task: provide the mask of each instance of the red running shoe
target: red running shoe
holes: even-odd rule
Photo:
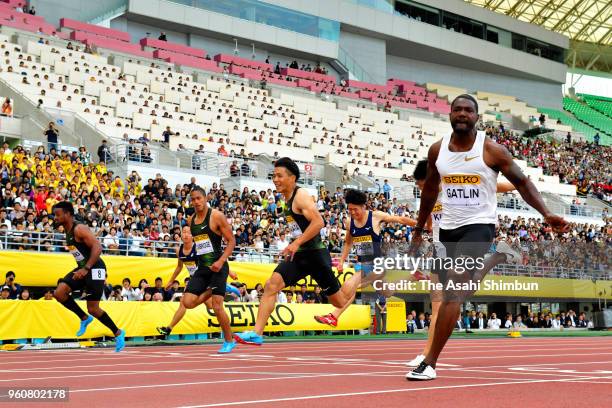
[[[336,318],[332,313],[322,316],[314,316],[315,320],[320,323],[323,324],[329,325],[333,327],[337,327],[338,322]]]

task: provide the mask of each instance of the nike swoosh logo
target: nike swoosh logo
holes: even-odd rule
[[[476,156],[469,158],[466,156],[464,160],[467,162],[477,158],[480,156]]]

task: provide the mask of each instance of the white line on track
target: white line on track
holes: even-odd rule
[[[227,402],[200,405],[186,406],[180,408],[200,408],[256,404],[260,404],[277,402],[296,401],[317,399],[366,395],[378,395],[382,394],[410,392],[423,391],[439,389],[441,390],[478,387],[520,384],[529,384],[555,382],[565,382],[576,381],[577,379],[586,380],[596,379],[595,378],[586,378],[554,379],[531,380],[507,382],[496,382],[473,384],[452,385],[415,388],[387,389],[372,391],[355,392],[349,393],[328,394],[310,395],[297,397],[277,398],[273,399]]]
[[[211,384],[234,383],[257,381],[266,381],[292,379],[312,378],[335,377],[356,377],[363,376],[368,373],[359,372],[361,373],[308,373],[304,375],[295,375],[290,377],[286,376],[276,376],[271,377],[257,378],[247,378],[223,380],[218,380],[191,382],[176,383],[156,384],[152,384],[125,386],[98,388],[82,389],[70,389],[70,393],[110,391],[133,389],[171,387],[177,387],[195,385]],[[378,372],[373,372],[370,374],[388,374],[388,371],[380,371]],[[251,372],[243,372],[249,374],[254,374]],[[588,379],[588,377],[583,378]]]
[[[481,366],[481,368],[505,368],[524,367],[528,367],[551,366],[557,366],[578,365],[605,364],[612,363],[612,361],[594,361],[586,362],[580,361],[582,362],[563,362],[547,363],[525,364],[501,365],[485,366]],[[478,367],[463,367],[466,368],[480,368]],[[455,370],[450,368],[449,370]],[[464,368],[459,368],[460,370]]]
[[[559,377],[566,377],[587,376],[593,376],[600,373],[592,372],[566,373],[546,373],[527,371],[505,371],[487,370],[485,366],[483,369],[477,368],[466,368],[455,370],[458,372],[464,373],[468,372],[483,373],[491,373],[511,375],[513,374],[520,375],[546,376]],[[607,376],[602,376],[598,378],[607,378]]]

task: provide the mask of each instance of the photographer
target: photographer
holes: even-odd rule
[[[124,299],[122,296],[122,287],[118,285],[114,286],[111,294],[108,299],[110,301],[123,301]]]
[[[6,277],[5,282],[3,286],[8,286],[9,288],[9,299],[17,299],[20,294],[22,290],[21,285],[15,283],[15,273],[12,271],[8,271],[5,276]]]

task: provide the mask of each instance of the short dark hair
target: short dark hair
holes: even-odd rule
[[[60,209],[73,215],[75,214],[74,208],[73,204],[67,201],[62,201],[57,203],[53,206],[52,211],[56,209]]]
[[[154,280],[156,281],[161,280],[162,281],[164,280],[160,277],[158,277]]]
[[[297,165],[291,158],[287,157],[283,157],[275,161],[274,166],[275,167],[283,167],[296,177],[296,183],[299,179],[300,175],[299,167]]]
[[[367,200],[367,195],[363,192],[359,190],[353,189],[348,189],[345,193],[345,200],[347,204],[359,205],[363,205],[366,204]]]
[[[191,189],[190,194],[194,192],[198,192],[202,194],[205,198],[206,196],[206,191],[200,186],[196,185]]]
[[[5,276],[7,279],[10,275],[11,276],[15,277],[15,273],[12,271],[8,271],[9,272],[6,272]]]
[[[127,281],[130,285],[131,283],[131,282],[130,278],[127,277],[123,279],[123,282]]]
[[[414,170],[413,176],[417,181],[426,179],[427,174],[428,160],[420,160],[417,164]]]
[[[478,113],[478,109],[479,109],[477,100],[472,96],[468,94],[462,94],[453,99],[453,100],[451,104],[451,108],[452,108],[457,100],[461,99],[465,99],[469,100],[473,103],[475,107],[476,113]]]

